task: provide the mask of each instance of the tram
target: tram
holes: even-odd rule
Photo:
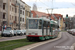
[[[58,26],[57,22],[46,18],[27,18],[26,23],[26,36],[29,41],[36,40],[45,40],[53,38],[56,38],[58,35],[59,31],[58,30]]]

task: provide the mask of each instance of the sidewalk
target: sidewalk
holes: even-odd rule
[[[75,43],[71,46],[74,47],[69,50],[75,50]]]
[[[22,39],[26,38],[26,35],[22,35],[24,36],[20,36],[8,37],[2,37],[0,38],[0,42],[6,41],[15,40]]]
[[[40,42],[33,44],[25,46],[19,48],[13,49],[16,50],[29,50],[33,48],[37,47],[44,44],[55,41],[60,39],[61,37],[61,33],[59,33],[58,38],[53,39],[51,40]]]

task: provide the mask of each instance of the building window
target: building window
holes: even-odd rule
[[[24,12],[23,10],[23,14],[24,16]]]
[[[26,11],[26,16],[28,16],[28,11]]]
[[[3,13],[3,19],[5,19],[5,13]]]
[[[12,6],[12,10],[13,12],[13,8]]]
[[[15,13],[17,13],[17,8],[15,8]]]
[[[11,10],[11,5],[10,7],[10,12]]]
[[[20,10],[20,14],[22,14],[22,10]]]
[[[24,19],[23,17],[23,21],[24,23]]]
[[[12,18],[13,20],[13,15]]]
[[[22,21],[22,18],[20,18],[20,21]]]
[[[17,21],[17,17],[15,15],[15,21]]]
[[[17,0],[16,0],[16,4],[17,2]]]
[[[11,14],[10,16],[10,21],[11,19]]]
[[[5,10],[5,3],[3,3],[3,10]]]

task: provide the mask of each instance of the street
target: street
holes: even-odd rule
[[[24,36],[18,36],[8,37],[4,37],[0,38],[0,42],[4,41],[13,40],[22,39],[26,38],[26,35],[22,35]]]
[[[62,32],[62,37],[60,39],[53,42],[48,43],[37,47],[30,50],[69,50],[74,48],[74,46],[72,46],[75,42],[75,36],[72,35],[66,32]]]

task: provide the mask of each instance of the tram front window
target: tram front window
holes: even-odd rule
[[[38,29],[38,20],[36,19],[30,19],[29,22],[29,29]]]

